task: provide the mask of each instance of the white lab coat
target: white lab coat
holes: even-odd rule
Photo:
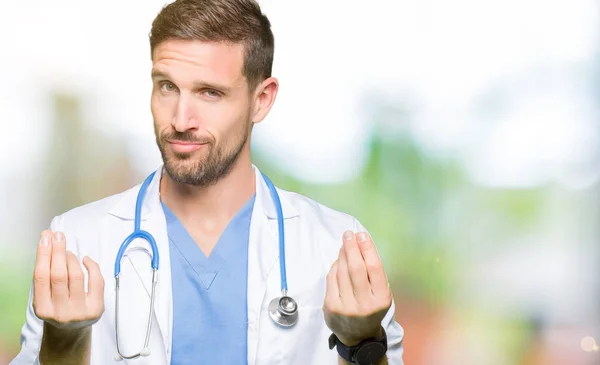
[[[287,275],[289,293],[299,304],[299,321],[291,328],[278,328],[270,319],[267,308],[271,299],[280,295],[280,277],[277,231],[277,215],[268,189],[258,169],[254,167],[256,175],[256,195],[249,236],[247,297],[248,307],[247,357],[249,365],[268,365],[275,364],[298,365],[337,364],[337,352],[328,348],[328,338],[331,333],[325,323],[322,309],[326,287],[326,276],[333,262],[337,260],[344,230],[363,231],[364,227],[352,216],[333,210],[301,195],[279,189],[285,224]],[[166,223],[159,197],[159,181],[163,170],[161,165],[150,185],[142,208],[142,227],[155,237],[160,254],[159,275],[150,341],[151,356],[128,360],[115,361],[115,293],[114,262],[119,247],[125,238],[132,232],[136,199],[141,184],[126,191],[74,209],[54,218],[50,230],[65,232],[68,248],[81,259],[86,255],[99,263],[105,283],[105,312],[99,321],[93,325],[91,355],[91,365],[170,365],[172,334],[172,303],[170,262]],[[134,240],[129,247],[127,256],[122,260],[120,298],[119,329],[121,349],[126,355],[140,351],[143,344],[150,301],[149,297],[151,278],[149,247],[144,241]],[[37,364],[42,334],[42,323],[34,314],[30,297],[24,326],[21,335],[22,349],[10,365],[26,365]],[[388,336],[388,359],[390,364],[402,365],[403,330],[394,319],[394,304],[382,322]],[[198,364],[209,363],[204,359],[198,359]],[[189,313],[192,322],[195,314]]]

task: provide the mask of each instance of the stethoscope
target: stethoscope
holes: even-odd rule
[[[158,280],[159,254],[155,238],[148,232],[141,229],[141,214],[142,204],[148,187],[157,171],[155,171],[146,178],[141,187],[137,197],[135,211],[134,230],[122,243],[116,257],[114,272],[116,282],[115,327],[117,352],[115,360],[132,359],[142,356],[150,356],[149,344],[152,321],[152,314],[154,310],[156,284]],[[152,282],[149,312],[145,337],[144,345],[141,351],[133,355],[127,356],[123,355],[119,343],[119,278],[121,270],[121,261],[129,244],[136,238],[146,240],[151,247],[152,253],[151,265],[152,269]],[[290,327],[296,324],[298,317],[298,306],[295,300],[287,295],[287,284],[285,254],[285,242],[283,213],[280,199],[275,187],[268,177],[262,174],[263,178],[269,189],[277,212],[279,247],[279,253],[281,284],[281,296],[275,298],[269,303],[268,310],[271,318],[275,324],[285,327]]]

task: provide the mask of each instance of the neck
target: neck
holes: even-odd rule
[[[255,174],[250,160],[244,162],[241,157],[228,174],[215,184],[207,187],[201,187],[178,183],[167,174],[163,174],[160,187],[161,199],[182,221],[195,222],[203,221],[211,226],[220,226],[229,222],[252,196],[256,192],[255,179]]]

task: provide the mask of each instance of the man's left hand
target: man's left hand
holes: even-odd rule
[[[345,231],[343,238],[344,242],[337,259],[332,266],[327,276],[327,289],[323,308],[326,324],[345,346],[352,346],[367,338],[381,336],[381,322],[391,305],[392,301],[392,295],[383,266],[374,244],[368,233],[362,232],[355,235],[352,231]]]

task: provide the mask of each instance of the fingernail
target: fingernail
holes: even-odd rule
[[[367,240],[367,237],[365,233],[363,232],[361,232],[357,234],[358,240],[359,242],[363,242]]]
[[[49,246],[50,242],[49,237],[46,235],[44,235],[42,236],[41,245],[45,247]]]
[[[53,238],[55,242],[61,242],[62,240],[62,233],[60,232],[56,232],[53,234]]]
[[[343,236],[346,241],[352,240],[353,236],[353,233],[350,231],[346,231]]]

